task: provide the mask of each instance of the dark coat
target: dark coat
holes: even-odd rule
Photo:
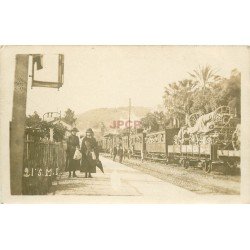
[[[82,155],[81,170],[82,172],[95,173],[96,173],[96,168],[97,160],[93,159],[92,153],[94,153],[96,157],[96,159],[99,159],[99,154],[98,145],[95,138],[89,138],[85,137],[82,141],[81,150]]]
[[[120,156],[123,156],[124,153],[122,148],[119,148],[117,153],[119,157]]]
[[[117,151],[118,152],[116,145],[113,149],[113,154],[116,155],[117,155]]]
[[[80,169],[80,160],[74,160],[73,158],[75,153],[76,147],[80,147],[79,138],[75,135],[70,135],[67,141],[67,151],[66,149],[67,157],[67,161],[66,171],[74,171]]]

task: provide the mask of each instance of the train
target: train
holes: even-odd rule
[[[168,127],[161,131],[153,132],[142,132],[131,134],[109,134],[103,137],[99,144],[100,148],[104,152],[112,153],[113,146],[122,145],[125,151],[131,150],[131,156],[139,158],[143,156],[147,160],[163,162],[165,164],[177,164],[187,169],[191,166],[196,166],[202,169],[208,174],[217,166],[223,166],[226,171],[233,171],[240,168],[240,125],[239,120],[228,106],[223,106],[210,113],[201,115],[193,114],[188,117],[186,125],[180,128]]]

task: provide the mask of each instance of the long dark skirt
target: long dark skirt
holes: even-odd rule
[[[69,158],[68,167],[67,171],[75,171],[80,169],[80,160],[74,160],[73,158]]]
[[[81,161],[81,167],[80,171],[82,172],[89,173],[96,173],[96,160],[94,160],[90,157],[92,156],[88,156],[84,157]]]

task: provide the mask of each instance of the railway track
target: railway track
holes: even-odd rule
[[[140,160],[132,158],[133,159],[126,159],[123,164],[160,179],[193,192],[200,194],[217,194],[240,195],[240,176],[226,176],[216,172],[208,174],[204,173],[202,170],[192,167],[185,169],[177,165],[167,165],[157,162],[150,162],[148,161],[141,163]],[[109,157],[107,154],[105,157]]]

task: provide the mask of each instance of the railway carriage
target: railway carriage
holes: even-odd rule
[[[145,144],[146,158],[158,160],[167,160],[168,150],[168,145],[169,145],[173,144],[175,135],[180,130],[177,128],[168,128],[162,131],[152,133],[148,133],[145,137]]]
[[[105,137],[104,137],[101,142],[102,150],[102,151],[106,153],[107,152],[109,151],[110,139]]]
[[[165,131],[161,131],[159,132],[151,133],[147,134],[145,139],[146,147],[146,158],[157,159],[155,158],[162,159],[166,159],[166,135]]]
[[[113,139],[114,135],[112,134],[106,134],[102,139],[100,143],[98,144],[100,144],[102,148],[101,147],[102,152],[109,153],[111,152],[109,151],[113,148],[114,142],[114,137]]]
[[[122,144],[125,150],[132,149],[132,157],[141,157],[142,152],[145,159],[163,162],[167,164],[172,162],[176,162],[185,168],[192,166],[197,166],[204,169],[204,171],[208,173],[212,171],[216,165],[223,166],[228,170],[239,168],[240,164],[240,122],[236,115],[231,112],[230,108],[226,106],[223,106],[210,113],[201,116],[198,114],[194,114],[190,115],[187,125],[181,128],[167,128],[163,131],[147,133],[137,133],[129,135],[110,134],[104,137],[104,141],[102,141],[102,147],[106,152],[110,152],[116,144],[117,146]]]
[[[145,133],[136,133],[138,134],[134,134],[130,135],[130,144],[132,149],[132,153],[134,157],[140,157],[141,153],[141,151],[144,151],[145,149]]]
[[[122,144],[124,149],[127,150],[128,150],[129,146],[129,136],[127,135],[123,135],[121,141],[122,139]]]

